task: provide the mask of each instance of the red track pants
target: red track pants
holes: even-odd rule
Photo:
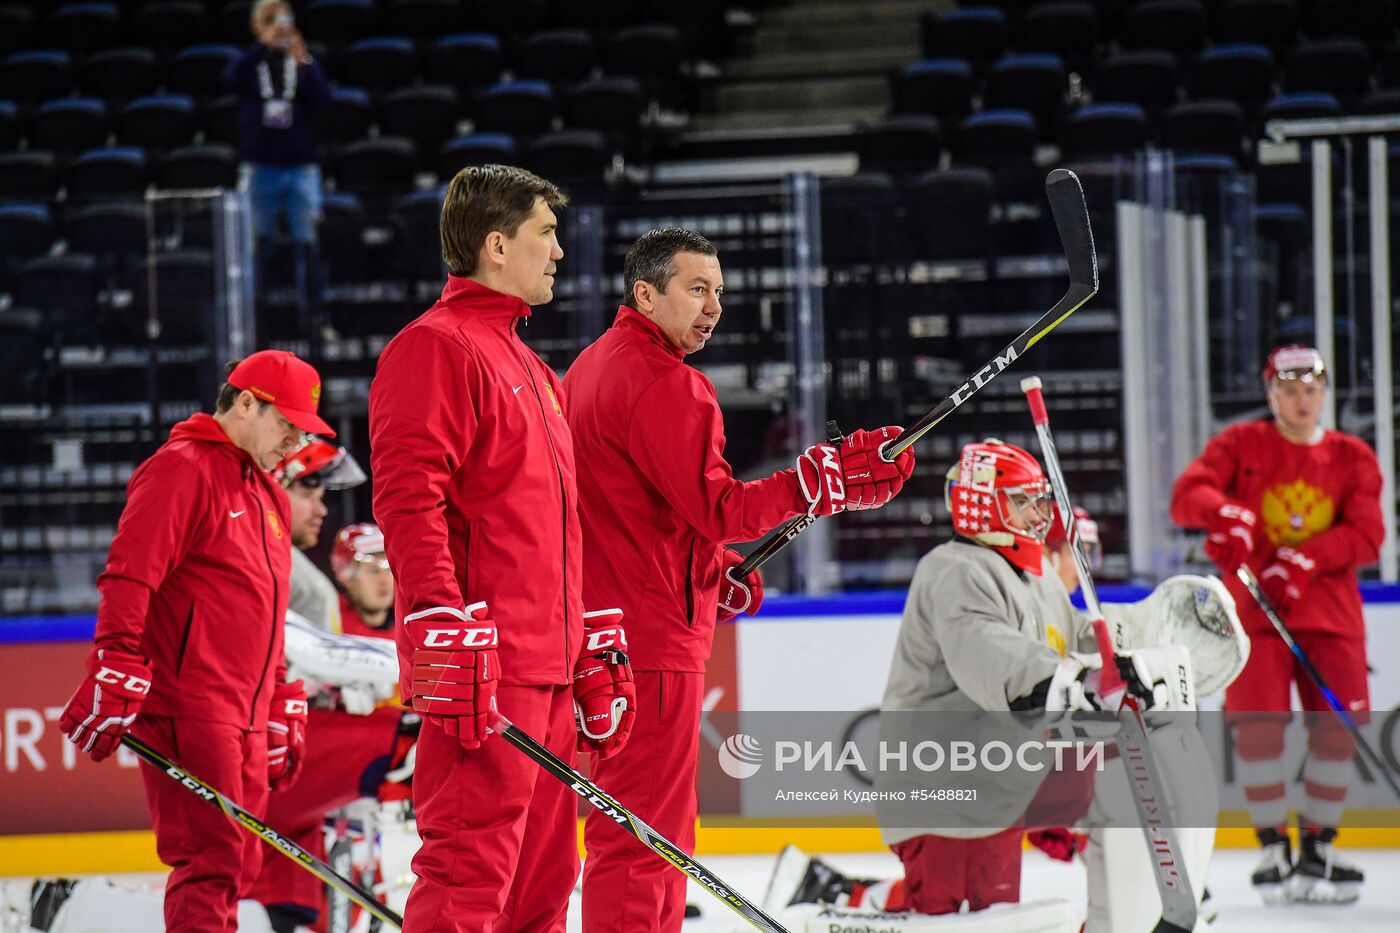
[[[703,673],[649,671],[635,673],[637,709],[632,735],[618,754],[592,764],[592,777],[597,785],[688,854],[694,852],[697,805],[695,774],[704,684]],[[585,826],[586,859],[583,876],[583,928],[590,933],[632,933],[643,930],[673,933],[681,930],[685,909],[686,876],[597,811],[589,813]]]
[[[153,767],[142,767],[141,773],[161,861],[172,868],[166,887],[164,911],[166,929],[183,933],[234,933],[237,928],[237,903],[259,872],[265,843],[209,803]],[[268,796],[266,732],[249,732],[234,725],[142,715],[134,723],[131,733],[258,817],[264,813]]]
[[[404,929],[417,933],[454,930],[463,933],[504,933],[508,931],[564,931],[567,906],[578,872],[576,795],[505,739],[490,735],[480,747],[469,752],[437,726],[425,721],[418,740],[413,791],[422,846],[412,862],[417,878],[406,905]],[[576,762],[576,731],[570,685],[499,686],[496,703],[503,715],[567,763]]]

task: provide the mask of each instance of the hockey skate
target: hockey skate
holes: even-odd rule
[[[1293,871],[1290,840],[1287,836],[1275,829],[1266,829],[1256,832],[1264,851],[1261,860],[1251,877],[1251,883],[1258,892],[1266,905],[1273,906],[1287,903],[1289,899],[1289,878]]]
[[[780,853],[762,903],[762,910],[774,912],[796,904],[838,904],[838,898],[850,892],[853,881],[819,860],[808,856],[795,846],[788,845]]]
[[[1305,832],[1301,841],[1298,861],[1287,881],[1289,899],[1298,902],[1325,904],[1349,904],[1358,900],[1364,877],[1363,871],[1337,858],[1332,843],[1337,831],[1329,828],[1318,832]]]

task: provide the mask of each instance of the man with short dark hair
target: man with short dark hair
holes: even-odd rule
[[[592,773],[598,784],[687,851],[693,851],[696,809],[695,766],[704,674],[717,618],[757,612],[763,595],[757,571],[739,580],[732,572],[743,556],[723,545],[752,540],[800,513],[825,516],[848,509],[878,508],[892,499],[912,472],[915,457],[907,451],[890,464],[878,458],[878,446],[901,432],[897,427],[855,432],[842,442],[812,446],[793,468],[747,484],[736,479],[724,458],[723,420],[712,383],[683,359],[703,348],[720,319],[723,278],[715,247],[704,237],[679,227],[648,231],[630,249],[624,264],[625,292],[613,326],[580,356],[564,379],[579,468],[580,513],[584,543],[584,599],[590,604],[620,607],[628,620],[638,705],[633,737],[614,757],[595,756]],[[680,930],[685,908],[685,877],[595,811],[587,820],[583,899],[583,927],[590,931]]]
[[[405,910],[406,930],[563,930],[568,899],[577,875],[576,798],[519,751],[487,736],[495,708],[561,758],[574,761],[577,744],[609,750],[623,743],[630,728],[631,685],[619,612],[585,613],[573,443],[564,415],[562,387],[555,373],[520,340],[515,329],[536,305],[551,301],[559,249],[555,212],[567,202],[555,185],[519,168],[491,165],[464,169],[449,183],[441,215],[441,243],[451,274],[440,301],[396,336],[382,353],[369,398],[375,517],[394,573],[402,697],[424,716],[414,777],[414,801],[423,845],[412,863],[417,878]],[[588,732],[577,736],[575,707]]]
[[[127,729],[256,815],[263,814],[270,788],[290,785],[301,765],[307,700],[299,682],[285,683],[283,631],[290,557],[288,499],[267,471],[308,432],[335,434],[317,415],[321,381],[314,368],[287,352],[269,350],[253,354],[232,368],[213,416],[200,413],[175,426],[168,441],[131,475],[126,503],[98,587],[101,594],[93,652],[86,677],[62,713],[59,725],[66,736],[99,762],[115,751]],[[238,894],[252,883],[261,862],[263,841],[154,768],[141,769],[161,861],[172,867],[163,904],[167,930],[234,931]]]

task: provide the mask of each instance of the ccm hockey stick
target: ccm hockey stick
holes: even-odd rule
[[[1112,641],[1080,541],[1080,536],[1053,439],[1039,377],[1029,376],[1020,382],[1027,399],[1061,519],[1064,523],[1075,567],[1102,659],[1100,683],[1105,696],[1121,690],[1122,704],[1131,714],[1120,717],[1122,724],[1118,740],[1119,750],[1147,844],[1162,907],[1161,917],[1154,929],[1155,933],[1190,933],[1197,921],[1197,906],[1177,835],[1164,819],[1167,798],[1150,747],[1139,701],[1127,690],[1116,665]]]
[[[491,729],[514,745],[581,798],[616,823],[623,830],[657,853],[758,929],[772,933],[789,933],[785,928],[690,856],[653,829],[587,778],[511,723],[497,712]]]
[[[881,457],[889,463],[951,414],[976,392],[1024,354],[1097,293],[1099,285],[1095,246],[1082,185],[1074,172],[1063,168],[1051,171],[1046,180],[1046,192],[1068,264],[1070,284],[1063,297],[1037,321],[927,414],[880,450]],[[731,572],[739,580],[773,557],[815,521],[815,516],[804,514],[796,517],[778,529]]]
[[[372,893],[334,871],[331,867],[232,801],[216,789],[162,755],[141,741],[128,734],[122,737],[122,743],[147,762],[193,793],[220,810],[230,818],[336,890],[361,906],[374,917],[397,928],[402,928],[402,917],[377,900]]]
[[[1400,786],[1390,769],[1363,736],[1351,712],[1341,702],[1294,638],[1291,631],[1266,596],[1253,572],[1245,564],[1236,569],[1236,575],[1248,590],[1256,603],[1301,665],[1320,690],[1328,704],[1341,720],[1352,736],[1363,755],[1381,776],[1396,795],[1400,798]]]

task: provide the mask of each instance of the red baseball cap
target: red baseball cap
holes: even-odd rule
[[[227,381],[237,388],[248,391],[261,400],[272,403],[285,418],[302,431],[333,438],[336,432],[316,414],[321,394],[321,380],[315,368],[292,353],[278,350],[263,350],[252,354],[241,361],[229,375]]]

